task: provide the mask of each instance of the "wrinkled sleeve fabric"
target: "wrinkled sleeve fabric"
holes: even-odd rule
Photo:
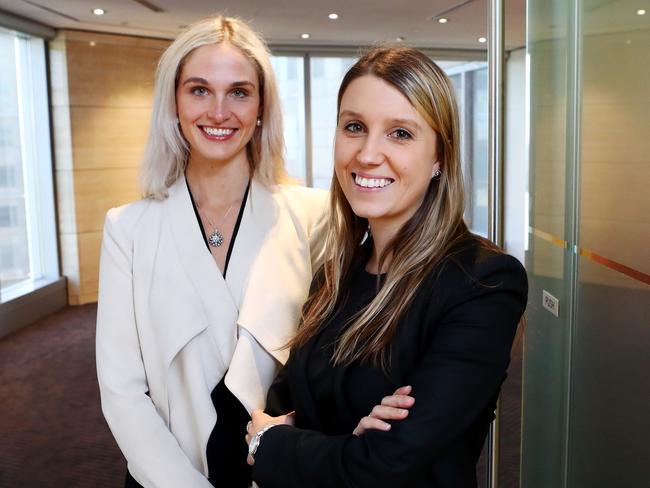
[[[102,411],[113,434],[128,463],[131,474],[143,487],[170,488],[185,486],[208,488],[212,486],[203,474],[194,468],[147,394],[148,390],[147,377],[141,354],[134,307],[132,266],[133,254],[133,240],[120,225],[118,210],[112,209],[108,214],[105,222],[100,263],[100,274],[96,342],[97,373],[101,396]]]
[[[452,287],[443,311],[434,322],[422,326],[434,328],[417,367],[409,373],[405,384],[411,384],[416,402],[405,420],[391,422],[393,428],[389,432],[369,431],[358,437],[352,435],[328,436],[316,432],[283,425],[270,430],[263,437],[255,458],[253,478],[262,488],[321,487],[384,487],[405,486],[421,477],[435,459],[445,453],[445,449],[469,427],[494,399],[506,372],[512,342],[526,303],[527,285],[525,271],[517,260],[507,255],[495,254],[472,270],[473,280],[459,272],[449,281],[438,285]]]

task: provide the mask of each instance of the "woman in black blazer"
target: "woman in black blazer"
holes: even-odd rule
[[[463,183],[459,159],[458,120],[452,84],[439,67],[420,52],[410,48],[377,47],[362,58],[348,72],[339,91],[335,159],[326,260],[317,274],[303,312],[302,324],[292,342],[289,361],[269,392],[267,411],[278,418],[256,410],[246,432],[254,478],[260,487],[476,487],[475,467],[492,418],[501,383],[505,379],[511,345],[526,303],[527,279],[521,264],[482,238],[469,232],[463,220]],[[401,385],[409,385],[414,402],[405,418],[389,421],[386,428],[348,434],[375,405]]]

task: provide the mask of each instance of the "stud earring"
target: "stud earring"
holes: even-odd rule
[[[442,171],[439,169],[437,169],[432,176],[432,179],[436,179],[436,180],[440,178],[442,174]]]
[[[257,127],[261,127],[262,123],[262,122],[261,118],[257,118],[256,125]]]

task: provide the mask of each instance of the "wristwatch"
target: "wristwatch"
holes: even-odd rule
[[[271,424],[266,426],[261,430],[254,435],[249,444],[248,450],[248,454],[253,458],[253,460],[260,443],[262,436],[270,429],[280,424]]]

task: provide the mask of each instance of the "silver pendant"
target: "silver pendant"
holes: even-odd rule
[[[219,231],[215,229],[212,234],[209,235],[207,239],[209,244],[213,247],[219,247],[223,244],[224,240],[223,236]]]

